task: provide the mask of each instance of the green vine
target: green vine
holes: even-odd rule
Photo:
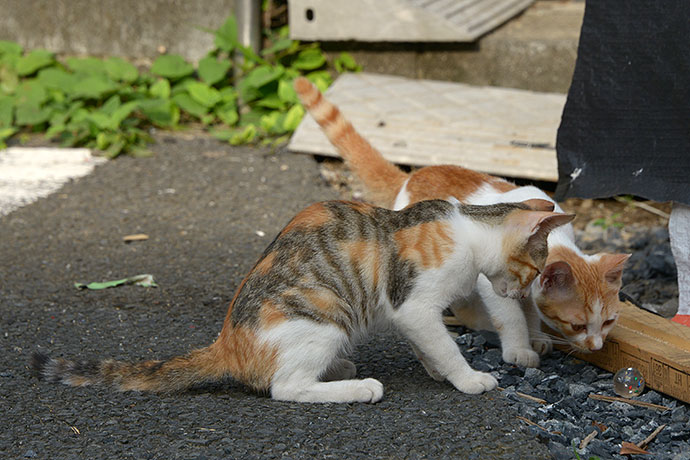
[[[231,15],[218,30],[207,30],[214,35],[214,48],[194,66],[178,55],[160,55],[149,69],[141,70],[126,60],[116,57],[101,59],[90,57],[58,60],[53,53],[42,49],[26,51],[17,43],[0,40],[0,149],[10,137],[27,132],[44,133],[48,138],[57,140],[64,146],[84,146],[101,150],[110,158],[121,154],[146,155],[151,141],[150,128],[178,129],[191,123],[200,123],[215,137],[233,144],[258,143],[276,145],[285,142],[305,114],[292,87],[292,79],[303,74],[323,91],[333,82],[326,58],[318,43],[304,44],[289,38],[287,26],[270,32],[269,46],[258,54],[238,42],[236,21]],[[361,70],[349,53],[343,53],[331,63],[337,72]],[[241,55],[240,64],[232,56]]]

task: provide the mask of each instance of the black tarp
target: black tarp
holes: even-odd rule
[[[556,194],[558,200],[569,197],[598,198],[629,194],[657,201],[677,201],[690,205],[690,0],[587,0],[574,75],[558,132],[557,143],[559,182]]]

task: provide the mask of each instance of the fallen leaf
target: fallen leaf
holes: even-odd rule
[[[141,234],[137,234],[127,235],[123,237],[123,241],[126,243],[137,241],[141,241],[149,239],[149,237],[147,234],[139,233]]]
[[[78,283],[74,283],[74,286],[79,289],[99,290],[114,287],[125,285],[136,285],[146,287],[157,287],[152,275],[148,274],[144,274],[138,275],[129,278],[100,282],[92,282],[88,284]]]
[[[635,444],[628,442],[622,441],[621,445],[620,455],[646,454],[652,455],[651,453],[639,447]]]

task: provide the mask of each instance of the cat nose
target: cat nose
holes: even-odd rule
[[[603,341],[601,338],[597,337],[596,338],[592,338],[587,340],[588,349],[591,351],[596,351],[600,350],[603,346]]]

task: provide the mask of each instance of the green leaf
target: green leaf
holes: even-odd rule
[[[283,38],[276,41],[269,47],[261,51],[261,55],[265,56],[279,52],[289,48],[297,42],[288,38]]]
[[[199,103],[192,98],[189,94],[185,93],[176,94],[172,99],[181,109],[190,114],[200,119],[208,113],[209,109],[205,106]]]
[[[21,126],[30,125],[37,125],[45,122],[49,120],[51,115],[51,110],[48,108],[44,108],[34,104],[22,104],[17,106],[15,112],[16,124]]]
[[[16,71],[19,76],[27,76],[33,74],[38,70],[54,63],[54,54],[48,51],[41,49],[37,49],[19,58],[16,64]]]
[[[300,52],[297,57],[290,65],[294,68],[302,70],[313,70],[321,67],[326,63],[326,59],[321,50],[314,48],[310,48]]]
[[[155,98],[159,98],[166,99],[170,97],[171,91],[170,82],[166,79],[160,79],[150,87],[149,90],[150,95]]]
[[[77,82],[71,96],[76,98],[99,99],[108,93],[115,91],[117,88],[117,84],[111,80],[106,74],[97,74],[87,76],[85,75]]]
[[[7,94],[11,94],[15,92],[19,84],[19,78],[16,72],[13,67],[1,65],[3,63],[0,63],[0,91],[1,91]]]
[[[259,88],[278,79],[283,75],[284,71],[281,67],[273,67],[265,65],[261,65],[254,69],[245,76],[241,83],[243,83],[249,87],[254,88]]]
[[[13,55],[20,56],[23,50],[21,45],[15,42],[3,40],[0,40],[0,55]]]
[[[143,274],[128,278],[102,282],[92,282],[88,284],[78,283],[74,283],[74,287],[78,289],[82,289],[99,290],[114,287],[125,285],[136,285],[146,287],[157,287],[157,286],[152,275],[148,274]]]
[[[283,109],[285,105],[281,99],[279,98],[278,94],[272,93],[256,102],[256,105],[267,108],[274,109]]]
[[[358,72],[362,70],[361,66],[357,64],[355,60],[352,55],[346,52],[342,52],[336,60],[335,58],[334,65],[338,73],[342,73],[344,71],[351,71]]]
[[[138,78],[139,74],[138,70],[134,65],[123,59],[118,57],[108,58],[104,63],[105,69],[110,78],[116,81],[121,81],[130,83],[134,81]]]
[[[284,79],[282,79],[279,81],[277,94],[281,101],[285,103],[296,103],[299,101],[296,93],[293,87],[292,82]]]
[[[328,88],[332,82],[332,79],[329,72],[324,70],[325,71],[318,71],[312,72],[306,75],[307,78],[313,83],[314,83],[321,92],[325,92]]]
[[[194,100],[205,107],[210,108],[220,102],[222,98],[218,90],[204,83],[198,82],[190,82],[187,86],[188,93]]]
[[[116,94],[112,96],[100,107],[100,111],[110,116],[115,110],[121,106],[121,100],[119,95]]]
[[[103,60],[91,57],[83,58],[73,58],[75,57],[66,59],[67,67],[73,71],[72,72],[90,75],[97,74],[106,74],[107,72]]]
[[[112,112],[111,117],[111,121],[114,126],[118,126],[134,111],[138,108],[140,104],[139,101],[131,101],[120,106]]]
[[[230,102],[222,105],[216,108],[215,111],[216,115],[227,125],[233,126],[239,121],[239,117],[235,103]]]
[[[256,137],[257,133],[255,125],[248,125],[240,130],[236,131],[234,135],[229,140],[230,144],[234,145],[238,145],[252,142]]]
[[[74,75],[55,67],[41,69],[37,76],[38,81],[47,88],[59,90],[67,94],[71,93],[78,79]]]
[[[194,71],[193,66],[185,61],[180,55],[160,55],[154,62],[151,68],[151,72],[159,76],[175,80],[191,75]]]
[[[45,87],[38,81],[34,79],[30,79],[22,82],[17,88],[15,92],[15,105],[31,105],[38,106],[44,103],[49,97]]]
[[[214,36],[215,36],[214,41],[215,46],[223,51],[230,52],[238,45],[237,32],[237,24],[234,15],[231,15],[220,28],[215,31]]]
[[[111,121],[110,116],[100,111],[95,111],[89,114],[89,121],[99,128],[100,130],[111,129],[115,128],[111,125]]]
[[[179,120],[179,108],[173,104],[172,100],[166,99],[149,99],[139,101],[139,107],[143,114],[153,123],[162,127],[166,127],[175,126]]]
[[[220,92],[221,98],[223,102],[234,103],[237,101],[237,91],[233,86],[229,86],[223,88],[219,90]]]
[[[0,128],[5,127],[11,127],[13,120],[13,98],[9,96],[0,96]]]
[[[283,128],[287,131],[291,132],[295,130],[299,124],[303,117],[305,112],[301,105],[294,105],[287,113],[284,120],[283,124]]]
[[[209,85],[213,85],[219,82],[225,78],[232,64],[230,60],[218,60],[214,57],[208,56],[199,61],[198,68],[199,78]]]
[[[181,93],[188,93],[188,89],[187,88],[190,83],[198,81],[193,78],[184,78],[178,82],[173,86],[172,87],[171,91],[171,95],[174,96]]]

